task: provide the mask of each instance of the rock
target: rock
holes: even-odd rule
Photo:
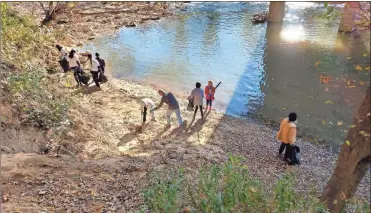
[[[90,27],[85,25],[82,30],[84,33],[88,33],[93,31]]]
[[[80,40],[77,44],[77,46],[83,46],[83,44]]]
[[[5,194],[6,195],[2,195],[2,200],[4,203],[9,201],[9,195]]]
[[[13,149],[6,146],[1,146],[1,151],[6,152],[4,153],[8,153],[8,154],[13,152]]]
[[[131,21],[124,26],[128,27],[134,27],[137,25],[132,21]]]
[[[58,20],[57,23],[57,24],[61,25],[59,24],[64,24],[69,23],[69,20],[67,19],[60,19],[62,20]]]
[[[71,132],[69,132],[66,134],[69,138],[74,139],[75,138],[75,134]]]
[[[45,195],[47,192],[43,190],[40,190],[38,193],[38,195]]]

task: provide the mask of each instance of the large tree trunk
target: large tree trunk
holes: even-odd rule
[[[370,122],[370,87],[369,87],[361,105],[353,122],[354,126],[349,130],[346,142],[342,145],[338,159],[334,172],[321,196],[320,200],[326,204],[331,213],[339,213],[345,206],[345,200],[351,198],[354,194],[360,182],[367,172],[371,161]]]

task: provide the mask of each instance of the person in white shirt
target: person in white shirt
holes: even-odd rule
[[[94,81],[96,85],[96,86],[100,88],[99,80],[100,68],[99,63],[95,58],[94,59],[90,53],[88,56],[88,62],[90,66],[90,71],[92,75]]]
[[[137,99],[138,103],[140,104],[142,117],[142,130],[143,132],[144,128],[147,118],[147,113],[149,110],[152,118],[152,121],[156,121],[154,111],[150,111],[154,108],[154,103],[151,99],[147,98],[143,98],[145,99]]]
[[[82,84],[81,83],[79,79],[83,72],[78,56],[75,50],[71,50],[67,58],[67,60],[69,64],[70,70],[74,70],[74,76],[76,81],[78,85],[78,86]]]
[[[202,104],[203,105],[204,92],[203,91],[201,88],[201,83],[197,82],[196,84],[196,88],[191,92],[190,99],[193,100],[193,105],[194,103],[195,109],[193,119],[194,119],[198,110],[198,108],[200,108],[201,116],[202,120],[204,117],[203,108]]]

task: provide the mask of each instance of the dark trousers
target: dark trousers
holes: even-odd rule
[[[99,71],[91,71],[92,77],[97,87],[100,87],[99,80]]]
[[[147,108],[148,107],[144,107],[143,116],[143,123],[147,122],[146,121],[147,109]]]
[[[212,104],[212,100],[206,100],[206,106],[210,106],[211,108]]]
[[[75,79],[77,83],[77,84],[81,84],[80,79],[80,75],[82,75],[82,72],[80,67],[72,67],[69,69],[74,70],[74,74],[73,74]]]
[[[202,118],[204,117],[202,105],[198,105],[200,106],[195,106],[194,117],[195,117],[198,110],[199,107],[200,109],[200,110]]]
[[[285,161],[286,159],[291,158],[292,148],[291,144],[286,144],[282,142],[280,147],[279,150],[279,154],[280,154],[284,153],[282,152],[285,151],[284,156]]]

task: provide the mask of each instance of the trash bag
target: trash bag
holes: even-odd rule
[[[192,100],[189,96],[188,100],[189,102],[187,108],[188,111],[194,111],[194,109],[193,98]]]
[[[99,80],[101,83],[106,83],[108,80],[108,78],[101,72],[100,71]]]
[[[287,158],[285,158],[289,165],[300,165],[300,148],[298,146],[294,145],[291,145],[286,147],[287,154]]]
[[[90,75],[84,72],[83,71],[80,75],[79,73],[79,78],[80,82],[86,85],[88,85],[89,82],[91,77]]]

